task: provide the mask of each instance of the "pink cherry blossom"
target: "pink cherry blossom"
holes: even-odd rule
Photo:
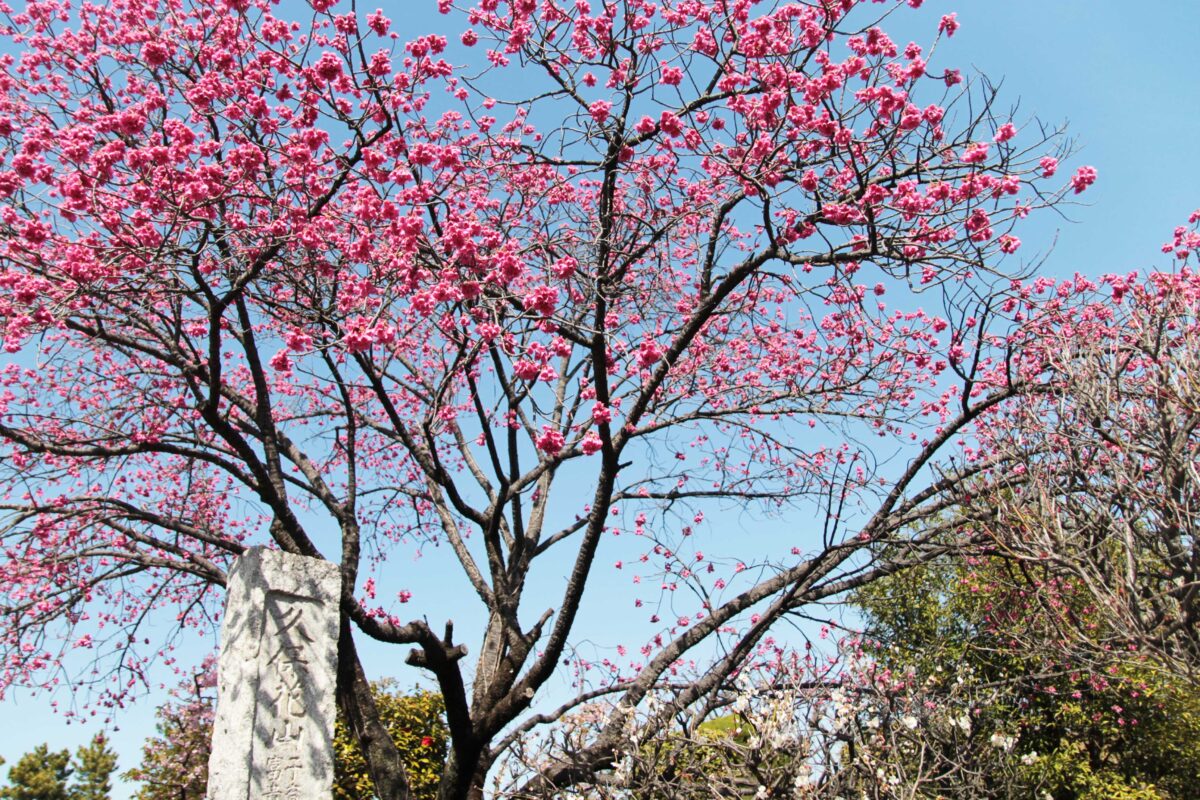
[[[1009,141],[1017,135],[1017,129],[1013,123],[1009,122],[1004,124],[998,128],[993,140],[998,143]]]
[[[595,122],[602,124],[607,120],[612,108],[612,102],[605,100],[597,100],[590,104],[588,108],[590,115]]]
[[[603,446],[601,438],[594,432],[589,432],[580,442],[580,448],[585,455],[591,455],[601,450]]]
[[[597,402],[592,409],[592,419],[598,424],[609,423],[612,419],[612,412],[610,408],[603,403]]]
[[[561,432],[551,426],[543,426],[542,433],[537,437],[536,443],[537,448],[548,455],[552,456],[558,454],[561,450],[565,443],[565,438]]]
[[[962,156],[961,160],[965,163],[981,163],[987,159],[989,150],[989,144],[985,142],[978,142],[967,147]]]
[[[1095,182],[1097,175],[1096,168],[1089,166],[1080,166],[1071,178],[1071,185],[1075,194],[1082,193]]]

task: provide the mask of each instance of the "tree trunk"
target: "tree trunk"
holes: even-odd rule
[[[445,766],[439,788],[438,800],[482,800],[487,772],[490,764],[482,758],[483,748],[474,743],[467,743],[465,747],[459,746],[452,750]]]
[[[339,636],[338,653],[338,681],[337,694],[338,706],[361,749],[377,795],[382,800],[411,800],[411,793],[402,756],[379,717],[369,683],[361,666],[352,637],[349,621],[343,617]]]

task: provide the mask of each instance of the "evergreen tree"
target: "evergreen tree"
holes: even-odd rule
[[[79,748],[75,757],[75,779],[69,793],[70,800],[110,800],[111,785],[111,776],[115,771],[117,763],[116,753],[108,746],[108,741],[102,734],[98,734],[90,744]]]
[[[0,789],[0,800],[72,800],[68,788],[68,781],[72,773],[69,750],[50,751],[47,744],[40,744],[32,751],[21,757],[8,773],[9,785]]]

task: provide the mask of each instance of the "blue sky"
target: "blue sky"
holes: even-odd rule
[[[1020,103],[1019,119],[1035,116],[1052,126],[1066,122],[1079,150],[1069,167],[1090,163],[1099,170],[1099,180],[1064,217],[1047,216],[1020,232],[1028,247],[1043,250],[1057,240],[1044,269],[1053,275],[1088,274],[1165,267],[1170,263],[1158,248],[1194,208],[1200,207],[1200,193],[1190,185],[1200,173],[1200,95],[1195,83],[1195,38],[1200,29],[1200,3],[1183,0],[1144,0],[1136,6],[1109,0],[964,0],[953,2],[926,1],[919,11],[901,10],[886,26],[897,40],[929,41],[942,14],[955,10],[963,27],[938,53],[939,64],[982,73],[1003,84],[1001,104]],[[23,752],[46,740],[54,747],[74,747],[95,733],[97,726],[69,726],[49,711],[49,699],[24,697],[16,693],[0,705],[0,754],[11,764]],[[152,731],[154,698],[123,714],[113,738],[121,757],[121,770],[137,763],[141,741]],[[401,0],[414,36],[419,25],[439,22],[432,0]],[[370,651],[368,669],[376,675],[388,674],[384,654]],[[130,796],[128,787],[118,787],[112,797],[121,800]],[[435,575],[424,579],[432,594],[437,579]],[[400,661],[392,648],[391,664]]]

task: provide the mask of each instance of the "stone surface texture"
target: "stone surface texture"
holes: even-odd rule
[[[219,691],[207,790],[207,800],[328,800],[332,792],[337,646],[339,619],[340,573],[335,563],[253,547],[240,557],[230,572],[219,662]]]

